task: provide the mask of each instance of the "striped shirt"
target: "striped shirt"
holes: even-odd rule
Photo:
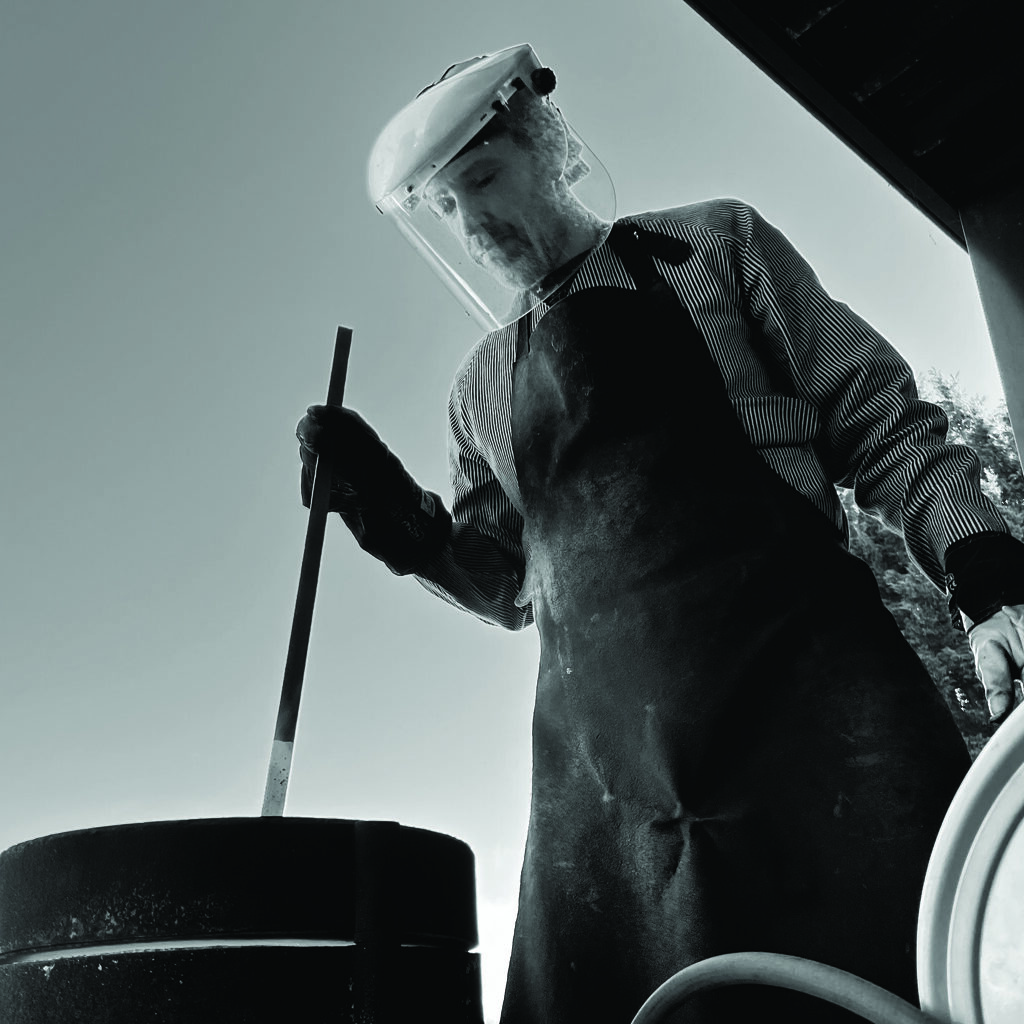
[[[848,542],[848,526],[835,486],[853,488],[857,505],[903,536],[912,560],[942,589],[945,552],[953,542],[983,531],[1008,532],[999,511],[980,491],[980,463],[972,449],[946,443],[947,419],[941,408],[920,400],[910,367],[883,337],[842,303],[831,298],[787,239],[749,206],[736,200],[714,200],[676,209],[630,217],[624,221],[688,242],[693,254],[678,267],[655,259],[659,271],[689,309],[723,376],[731,401],[752,445],[780,477],[813,502]],[[453,526],[450,543],[423,570],[419,580],[429,591],[491,623],[518,630],[532,622],[531,605],[517,602],[524,576],[523,513],[512,449],[511,398],[517,334],[515,324],[486,335],[466,356],[456,374],[449,402],[449,448]],[[567,294],[595,286],[636,287],[609,244],[594,251],[580,268]],[[529,314],[532,329],[548,309],[543,303]],[[695,423],[693,444],[705,444]],[[685,472],[685,451],[680,451],[680,473]]]

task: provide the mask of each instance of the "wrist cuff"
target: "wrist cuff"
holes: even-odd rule
[[[452,520],[440,497],[434,493],[419,489],[417,503],[395,518],[393,540],[383,558],[391,571],[397,575],[407,575],[415,573],[438,553],[448,541],[451,531]]]
[[[945,553],[945,584],[953,627],[962,630],[959,613],[963,611],[975,622],[983,621],[1005,605],[1024,603],[1024,545],[1010,534],[991,532],[973,536],[954,543]]]

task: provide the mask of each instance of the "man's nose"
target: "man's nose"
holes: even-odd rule
[[[477,237],[486,234],[485,224],[486,220],[485,213],[478,204],[463,201],[459,203],[458,209],[459,223],[460,229],[466,238]]]
[[[465,247],[474,258],[479,252],[489,249],[494,243],[493,235],[489,229],[490,221],[485,211],[475,207],[460,208],[459,227]]]

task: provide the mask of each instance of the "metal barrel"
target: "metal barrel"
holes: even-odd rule
[[[277,1023],[284,1020],[378,1024],[419,1019],[482,1024],[479,956],[471,951],[477,942],[474,861],[469,846],[452,837],[391,822],[283,817],[257,817],[138,823],[62,833],[24,842],[0,854],[0,1021],[6,1024],[51,1024],[82,1021],[90,1024]]]

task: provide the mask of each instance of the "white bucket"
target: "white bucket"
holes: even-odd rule
[[[963,781],[945,817],[930,858],[923,889],[917,941],[918,982],[922,1008],[940,1020],[964,1024],[1021,1024],[1024,1020],[1024,708],[1019,706],[985,746]]]

